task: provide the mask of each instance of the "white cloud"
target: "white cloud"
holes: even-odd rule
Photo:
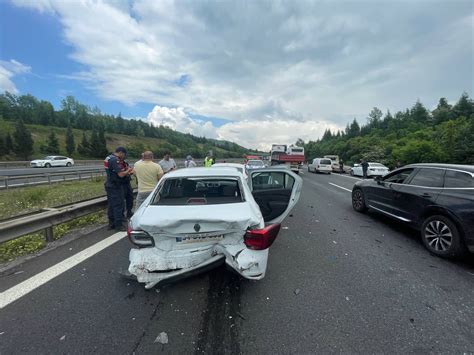
[[[206,122],[199,120],[193,119],[186,113],[182,107],[175,108],[171,108],[159,106],[155,106],[152,111],[148,115],[148,121],[155,126],[161,126],[159,125],[167,126],[175,130],[186,133],[190,133],[197,136],[204,136],[210,138],[217,138],[215,128],[212,123],[208,121]]]
[[[15,85],[12,80],[14,76],[23,74],[31,72],[31,67],[25,65],[15,60],[11,59],[10,61],[0,61],[0,92],[8,91],[12,93],[19,93]]]
[[[473,8],[470,0],[443,1],[303,1],[183,1],[161,0],[111,1],[13,0],[17,4],[57,15],[64,28],[63,39],[73,47],[71,58],[83,66],[83,72],[68,74],[105,99],[131,104],[142,102],[158,105],[151,119],[167,117],[172,127],[199,135],[206,130],[203,122],[190,121],[186,113],[225,118],[232,122],[215,131],[240,143],[255,146],[261,144],[248,138],[252,131],[266,126],[266,136],[274,136],[287,131],[286,143],[298,137],[319,138],[328,127],[341,128],[356,115],[360,120],[375,106],[395,112],[412,104],[418,97],[429,107],[441,96],[456,97],[464,90],[472,93],[473,31]]]

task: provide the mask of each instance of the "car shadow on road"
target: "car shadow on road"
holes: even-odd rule
[[[423,249],[426,254],[431,256],[435,258],[440,258],[435,255],[430,253],[424,246],[420,236],[420,232],[404,223],[393,219],[382,214],[374,211],[369,211],[368,214],[370,217],[379,222],[392,229],[396,233],[400,234],[407,238],[413,246],[413,247],[418,246]],[[442,259],[463,268],[468,272],[474,274],[474,254],[468,253],[465,255],[457,259]]]

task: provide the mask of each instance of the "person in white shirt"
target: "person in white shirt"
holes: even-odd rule
[[[186,158],[185,164],[185,168],[192,168],[197,166],[197,165],[194,161],[191,155],[188,155]]]
[[[134,166],[134,171],[137,178],[138,186],[138,192],[136,200],[136,209],[138,209],[145,199],[149,196],[156,186],[163,175],[164,174],[163,170],[159,164],[153,162],[153,153],[150,151],[145,151],[142,155],[142,160],[138,161]]]
[[[165,174],[176,169],[177,167],[175,161],[170,157],[170,153],[169,152],[165,152],[164,157],[159,163],[159,164],[163,170],[164,174]]]

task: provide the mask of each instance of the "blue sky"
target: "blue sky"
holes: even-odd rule
[[[193,1],[99,0],[95,1],[27,0],[2,0],[0,4],[0,90],[9,90],[21,94],[29,93],[51,102],[57,107],[64,96],[72,95],[85,104],[98,107],[104,112],[143,119],[155,124],[163,123],[184,132],[231,140],[246,146],[264,149],[274,142],[291,143],[300,137],[306,140],[319,138],[326,128],[340,129],[355,117],[363,123],[373,106],[394,112],[410,106],[418,99],[431,109],[441,96],[455,102],[463,91],[473,94],[473,42],[474,2],[467,0],[438,1],[432,0],[350,1],[268,1]]]

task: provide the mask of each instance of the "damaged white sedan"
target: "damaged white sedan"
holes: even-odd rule
[[[245,278],[257,280],[264,278],[267,267],[268,249],[274,241],[280,229],[280,223],[289,213],[298,201],[302,186],[302,179],[291,171],[284,169],[265,169],[252,171],[247,180],[238,170],[230,168],[196,168],[178,170],[165,175],[152,193],[134,214],[129,224],[128,235],[135,248],[131,249],[129,256],[129,272],[136,277],[139,282],[145,283],[145,288],[151,288],[163,280],[190,275],[207,269],[224,262]]]

